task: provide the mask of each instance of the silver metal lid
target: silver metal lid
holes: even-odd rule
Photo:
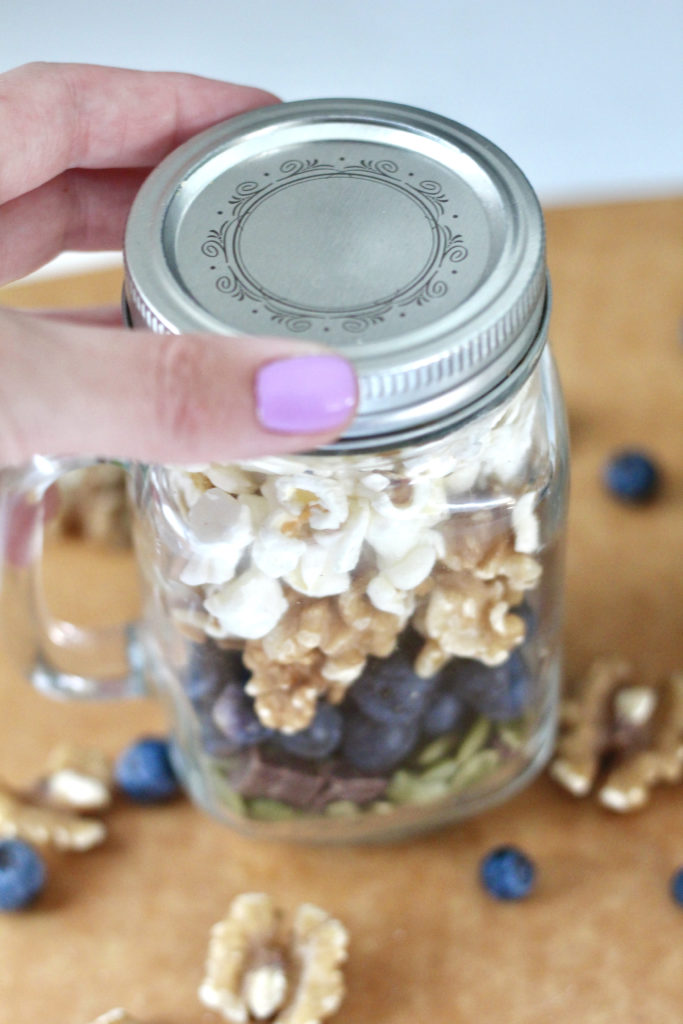
[[[262,108],[224,122],[190,140],[164,160],[146,180],[132,207],[125,238],[126,294],[133,323],[171,334],[203,330],[234,335],[287,335],[324,342],[353,361],[361,383],[358,414],[335,450],[393,445],[442,431],[527,375],[544,341],[548,305],[543,219],[536,196],[520,169],[497,147],[465,126],[419,109],[367,100],[323,99]]]

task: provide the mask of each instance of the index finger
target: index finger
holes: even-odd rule
[[[69,168],[152,167],[181,142],[212,124],[253,108],[277,102],[277,97],[265,91],[176,72],[148,72],[81,64],[29,63],[0,76],[0,145],[3,155],[0,165],[0,204],[35,188]]]

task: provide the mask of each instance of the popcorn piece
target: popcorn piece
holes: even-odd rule
[[[190,557],[186,565],[180,573],[180,581],[190,586],[199,586],[209,584],[221,584],[226,583],[233,579],[242,554],[241,551],[228,545],[216,546],[212,552],[205,554],[196,554]]]
[[[366,539],[383,565],[392,564],[402,559],[417,545],[423,540],[428,527],[418,519],[394,520],[372,511],[368,525]]]
[[[369,582],[367,588],[367,594],[373,604],[379,611],[406,618],[411,615],[415,607],[415,600],[412,592],[398,589],[385,573],[380,573]]]
[[[538,394],[538,381],[532,376],[525,386],[513,398],[510,402],[496,410],[485,427],[485,421],[475,427],[475,436],[479,449],[479,481],[495,481],[509,485],[524,479],[536,425],[539,405]]]
[[[255,533],[260,530],[270,514],[270,507],[267,500],[260,494],[256,493],[242,493],[237,496],[238,503],[249,510],[251,517],[251,521],[252,527]]]
[[[285,577],[286,582],[294,589],[310,597],[324,597],[342,593],[348,588],[350,581],[349,574],[345,572],[336,572],[330,564],[330,557],[324,548],[313,545],[307,545],[296,569]]]
[[[412,548],[402,559],[384,568],[384,574],[390,583],[400,590],[407,591],[415,588],[428,577],[434,565],[436,558],[436,549],[431,543],[421,543]]]
[[[465,494],[473,488],[476,482],[480,469],[480,464],[479,457],[475,458],[470,454],[469,459],[464,459],[458,463],[457,467],[450,472],[446,478],[445,483],[448,494],[455,495],[461,495]]]
[[[597,776],[605,749],[609,747],[610,721],[612,701],[616,691],[630,682],[633,674],[632,666],[622,659],[617,657],[596,659],[579,683],[573,697],[564,702],[561,714],[564,731],[558,742],[555,758],[550,767],[551,776],[576,796],[583,796],[590,792]]]
[[[207,629],[210,635],[220,637],[232,635],[252,639],[264,636],[275,626],[288,607],[280,583],[256,569],[249,569],[209,596],[204,603],[205,609],[217,620],[217,626]]]
[[[304,473],[291,476],[282,476],[275,480],[273,489],[277,502],[294,516],[310,524],[312,529],[337,529],[346,520],[349,510],[347,496],[342,485],[335,480],[322,478],[318,475]]]
[[[48,759],[45,777],[38,782],[37,791],[42,799],[54,806],[79,811],[89,811],[98,810],[108,807],[111,803],[113,786],[112,767],[107,757],[99,750],[64,744],[55,749]]]
[[[304,904],[297,909],[290,934],[283,927],[281,914],[266,894],[248,893],[237,897],[232,903],[227,917],[212,928],[205,978],[199,990],[200,1001],[208,1008],[219,1011],[225,1020],[238,1024],[259,1020],[272,1020],[273,1024],[319,1024],[339,1008],[344,994],[344,986],[341,966],[347,956],[348,934],[342,924],[314,905]]]
[[[326,548],[330,565],[335,572],[349,572],[356,568],[360,558],[362,546],[366,535],[370,519],[370,508],[366,501],[356,500],[349,503],[349,514],[343,526],[339,530],[329,533],[318,531],[313,538],[315,543]]]
[[[3,787],[0,791],[0,838],[18,838],[37,843],[51,843],[59,849],[85,851],[101,843],[106,835],[106,828],[102,822],[89,818],[83,818],[59,809],[38,805],[27,798],[12,793]]]
[[[212,485],[210,480],[200,471],[190,471],[185,468],[170,468],[167,472],[167,479],[170,492],[179,508],[187,513],[206,490],[210,489]]]
[[[290,535],[286,530],[292,520],[290,514],[278,509],[268,517],[256,536],[251,552],[252,561],[255,567],[267,575],[275,578],[279,578],[295,570],[306,548],[304,540]]]
[[[512,520],[515,537],[515,550],[527,554],[532,554],[538,550],[540,541],[538,516],[535,511],[537,496],[534,491],[523,495],[516,501],[512,511]]]
[[[254,537],[250,508],[245,504],[215,488],[203,492],[188,513],[188,525],[194,536],[193,554],[179,576],[181,581],[189,585],[224,583],[233,579],[235,572],[245,550]]]
[[[403,493],[396,486],[382,491],[373,499],[372,506],[380,516],[392,520],[412,520],[418,523],[421,530],[444,519],[449,514],[444,483],[441,479],[420,478],[405,482],[405,488]]]
[[[389,478],[382,474],[377,472],[373,472],[361,477],[359,484],[359,489],[373,495],[385,490],[390,484]]]
[[[261,474],[252,474],[233,464],[219,464],[213,463],[204,468],[204,473],[209,481],[216,487],[232,495],[250,494],[257,490],[262,479]]]
[[[202,544],[213,544],[230,541],[240,520],[249,521],[248,509],[240,505],[234,497],[217,488],[210,488],[201,495],[189,511],[188,522],[194,536]]]

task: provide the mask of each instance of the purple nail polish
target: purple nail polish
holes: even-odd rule
[[[264,428],[275,433],[307,434],[331,430],[345,423],[357,400],[357,384],[353,370],[347,361],[335,355],[311,355],[273,361],[261,367],[256,376],[255,386],[257,415]]]

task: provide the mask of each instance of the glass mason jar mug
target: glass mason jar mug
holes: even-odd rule
[[[101,639],[46,620],[31,571],[14,567],[15,605],[30,611],[32,676],[44,690],[84,694],[154,687],[169,707],[177,768],[198,803],[230,824],[253,835],[338,841],[399,836],[476,813],[516,791],[544,765],[553,743],[559,681],[563,534],[567,495],[567,443],[561,394],[546,338],[549,305],[542,219],[532,188],[505,154],[467,128],[425,112],[380,102],[324,100],[268,107],[217,126],[181,147],[148,178],[133,207],[127,231],[125,310],[130,324],[164,332],[207,329],[223,333],[288,333],[325,341],[356,363],[361,397],[356,419],[338,443],[305,455],[186,467],[131,465],[129,475],[144,602],[143,620],[103,639],[127,648],[131,671],[126,681],[88,680],[79,668],[85,653],[102,652]],[[39,458],[6,495],[16,524],[26,488],[40,492],[64,465]]]

